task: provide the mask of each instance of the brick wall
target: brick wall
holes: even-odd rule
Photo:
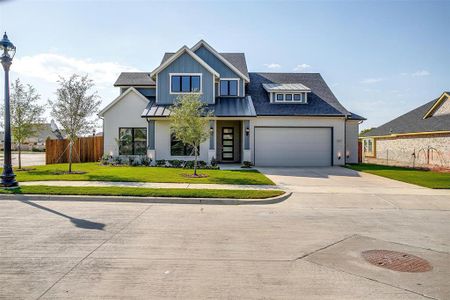
[[[402,166],[413,167],[444,168],[450,168],[450,134],[440,135],[405,136],[392,138],[379,138],[375,139],[375,147],[376,157],[367,157],[363,155],[363,162],[368,163],[382,164]]]

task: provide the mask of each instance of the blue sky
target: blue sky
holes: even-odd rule
[[[111,85],[121,71],[151,71],[158,65],[165,51],[175,51],[184,45],[192,46],[200,39],[204,39],[220,52],[245,52],[249,71],[298,72],[320,72],[343,105],[350,110],[368,118],[361,128],[377,126],[439,96],[445,90],[450,90],[450,1],[331,1],[302,2],[298,1],[162,1],[48,1],[0,0],[0,31],[6,30],[18,49],[12,70],[12,78],[20,77],[22,81],[33,84],[41,94],[43,102],[54,96],[56,75],[67,75],[73,72],[87,72],[95,81],[104,105],[113,100],[119,91]]]

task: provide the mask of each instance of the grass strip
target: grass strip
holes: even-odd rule
[[[22,186],[16,189],[12,189],[8,190],[0,189],[0,194],[32,194],[59,195],[114,196],[126,196],[149,197],[171,197],[194,198],[218,198],[241,199],[263,199],[278,196],[284,194],[284,191],[274,190],[237,190],[215,189],[193,189],[171,188],[142,188],[120,187],[86,187],[64,186],[53,186],[38,185],[34,186]]]
[[[388,178],[425,187],[429,188],[438,189],[450,189],[450,173],[438,172],[432,171],[398,167],[392,166],[388,166],[369,164],[354,164],[345,166],[354,170],[368,173]]]

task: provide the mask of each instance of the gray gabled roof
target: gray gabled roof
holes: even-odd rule
[[[154,80],[150,77],[150,72],[122,72],[114,84],[114,86],[155,86],[156,84]]]
[[[364,136],[382,136],[394,134],[414,133],[423,132],[450,131],[450,114],[446,115],[432,116],[424,119],[425,114],[427,113],[439,98],[437,98],[392,120],[361,135]]]
[[[250,72],[250,82],[247,91],[252,97],[256,112],[258,116],[286,116],[290,115],[319,116],[346,116],[350,114],[338,101],[319,73],[256,73]],[[279,84],[299,83],[308,87],[312,90],[308,95],[308,104],[280,104],[270,103],[269,95],[262,85],[271,83],[281,83]]]
[[[244,53],[218,53],[229,62],[237,69],[243,74],[247,76],[248,77],[249,75],[246,62],[245,55]],[[176,53],[170,52],[166,52],[163,57],[161,63],[162,64],[172,56]]]

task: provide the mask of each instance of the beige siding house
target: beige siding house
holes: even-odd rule
[[[450,169],[450,92],[444,92],[441,96],[379,127],[366,132],[361,138],[363,149],[363,162],[369,163],[415,167],[438,168]]]

